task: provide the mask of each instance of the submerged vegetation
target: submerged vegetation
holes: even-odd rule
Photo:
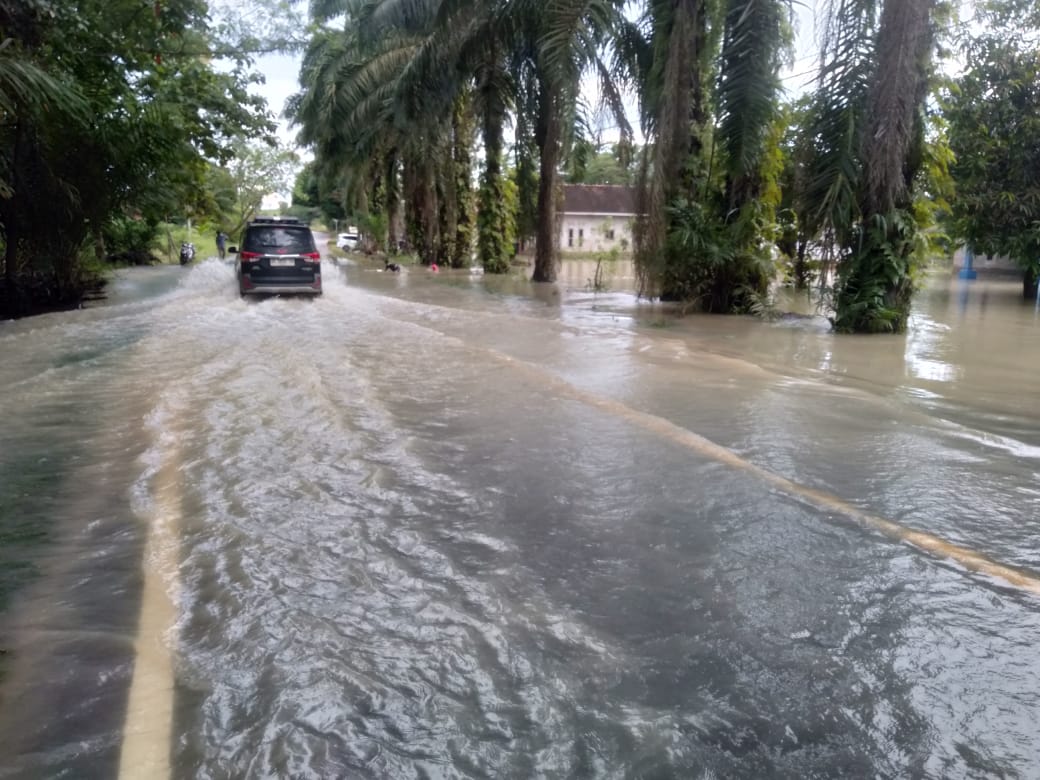
[[[270,45],[304,50],[299,90],[285,109],[313,158],[296,177],[293,213],[361,226],[368,251],[412,251],[422,263],[461,268],[477,263],[488,273],[509,273],[516,253],[533,247],[533,282],[557,280],[562,182],[634,184],[639,192],[633,245],[641,294],[709,312],[755,312],[778,278],[804,288],[818,281],[840,332],[897,332],[904,329],[922,260],[935,245],[963,243],[1016,258],[1033,281],[1040,276],[1035,230],[1040,218],[1028,156],[1040,106],[1027,97],[1039,48],[1031,31],[1038,15],[1035,0],[977,0],[974,18],[988,23],[982,31],[962,25],[946,0],[830,0],[817,10],[824,18],[814,87],[791,102],[781,76],[793,60],[795,0],[560,0],[324,0],[308,5],[312,23]],[[52,0],[0,1],[0,216],[4,245],[3,313],[23,311],[34,279],[54,292],[82,290],[87,262],[139,250],[176,216],[232,233],[294,161],[289,154],[265,147],[273,127],[262,101],[249,93],[251,32],[216,22],[205,0],[161,0],[142,14],[139,0],[81,2],[75,12]],[[942,58],[957,54],[966,66],[957,80],[942,77]],[[292,6],[253,0],[275,12]],[[214,56],[232,67],[215,69]]]

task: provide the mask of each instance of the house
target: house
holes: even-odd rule
[[[630,252],[633,245],[632,233],[636,212],[636,189],[632,186],[568,184],[563,186],[563,202],[561,211],[559,245],[562,253],[593,253],[617,249],[621,252]]]

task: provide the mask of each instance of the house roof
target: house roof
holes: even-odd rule
[[[636,189],[630,186],[618,185],[596,185],[568,184],[563,187],[564,194],[563,213],[582,214],[609,214],[634,215],[636,211]]]

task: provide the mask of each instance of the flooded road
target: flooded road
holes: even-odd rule
[[[321,300],[240,301],[230,266],[208,260],[192,268],[139,269],[121,276],[103,307],[0,324],[0,598],[0,778],[527,777],[1040,777],[1040,596],[1030,589],[1040,571],[1040,312],[1020,300],[1020,282],[935,280],[919,297],[906,337],[836,337],[823,319],[676,318],[626,292],[593,293],[583,288],[595,270],[568,263],[559,287],[416,269],[385,275],[355,263],[328,270]]]

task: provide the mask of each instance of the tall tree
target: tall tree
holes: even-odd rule
[[[504,273],[508,271],[511,249],[506,240],[508,216],[504,192],[505,182],[503,171],[504,133],[512,88],[512,83],[505,69],[502,53],[492,38],[483,52],[475,70],[476,82],[475,94],[481,129],[481,138],[484,149],[484,163],[479,182],[477,213],[477,236],[478,252],[484,271],[490,273]]]
[[[841,332],[890,332],[905,329],[912,293],[918,229],[913,207],[915,181],[924,157],[924,106],[931,68],[933,0],[832,0],[822,59],[823,63],[808,132],[813,146],[807,177],[806,208],[802,215],[813,229],[831,238],[837,266],[834,325]]]
[[[386,193],[397,193],[397,164],[388,164],[389,153],[401,162],[401,180],[409,237],[424,263],[462,261],[456,253],[460,209],[458,200],[469,192],[453,173],[456,159],[468,159],[469,154],[455,142],[470,132],[472,111],[481,115],[486,160],[483,184],[492,188],[483,195],[478,223],[480,255],[486,271],[493,272],[507,268],[508,253],[493,242],[502,232],[489,205],[502,203],[495,191],[500,174],[502,140],[508,108],[508,78],[488,30],[494,19],[469,4],[388,0],[329,3],[325,14],[346,13],[343,31],[323,27],[313,38],[301,75],[302,92],[291,101],[290,112],[301,128],[301,141],[315,145],[318,156],[346,182],[355,181],[361,172],[373,166],[386,171]],[[462,225],[464,235],[469,218],[468,205]],[[464,93],[474,98],[457,103]]]
[[[644,154],[640,216],[636,234],[638,268],[642,292],[720,312],[748,309],[765,290],[769,272],[769,250],[775,205],[778,201],[779,69],[789,40],[789,4],[783,0],[730,0],[721,4],[691,0],[652,0],[647,7],[648,41],[639,59],[642,64],[643,122],[650,140]]]
[[[534,139],[539,155],[536,243],[533,282],[551,282],[556,280],[559,260],[559,225],[557,215],[560,196],[560,171],[582,119],[580,115],[582,78],[589,75],[597,81],[604,103],[626,143],[631,140],[631,133],[618,83],[629,76],[624,59],[608,60],[603,53],[614,48],[616,30],[624,24],[623,3],[616,0],[561,0],[546,7],[539,3],[519,3],[518,25],[525,33],[517,45],[521,52],[530,52],[531,66],[527,72],[533,75],[537,86],[528,90],[535,97]]]
[[[852,243],[841,265],[835,309],[835,326],[838,331],[857,332],[903,331],[906,327],[913,290],[913,265],[917,226],[912,209],[913,185],[923,158],[924,128],[923,110],[927,91],[932,45],[931,14],[935,0],[884,0],[875,49],[877,63],[860,138],[862,173],[859,190],[860,215]]]
[[[712,75],[713,43],[709,37],[708,8],[701,0],[652,0],[646,5],[644,26],[649,30],[648,41],[639,40],[638,31],[629,31],[626,48],[641,66],[640,90],[643,127],[649,141],[644,149],[639,220],[636,227],[637,267],[642,293],[669,299],[682,299],[690,295],[681,270],[684,258],[668,240],[678,232],[678,208],[688,202],[699,203],[708,175],[708,167],[704,152],[709,133],[708,90]]]
[[[453,168],[449,175],[454,179],[456,209],[455,222],[455,235],[450,263],[453,268],[463,268],[469,266],[473,249],[475,206],[472,182],[472,153],[475,136],[475,118],[472,112],[472,94],[464,91],[456,99],[452,117],[453,150],[452,157]]]
[[[216,41],[201,0],[169,0],[145,9],[135,0],[83,0],[74,6],[45,0],[28,3],[0,3],[0,113],[0,181],[7,185],[0,212],[6,247],[5,266],[6,309],[20,306],[17,277],[26,268],[50,280],[44,288],[52,303],[76,301],[84,281],[80,259],[82,248],[92,242],[99,257],[105,254],[103,240],[108,223],[134,212],[150,220],[180,201],[190,201],[203,179],[207,158],[225,161],[234,136],[273,129],[261,100],[248,94],[248,71],[218,72],[206,58]]]
[[[985,25],[982,31],[972,31],[964,40],[965,67],[961,75],[951,80],[941,99],[949,130],[949,142],[956,159],[949,170],[956,183],[950,228],[953,235],[980,253],[1009,256],[1024,269],[1023,296],[1035,299],[1040,270],[1040,147],[1035,141],[1040,135],[1040,46],[1036,34],[1036,9],[1020,2],[996,2],[986,5],[984,15],[975,22]]]
[[[298,162],[295,152],[268,145],[242,142],[236,146],[234,156],[225,169],[229,175],[228,180],[233,189],[233,220],[229,232],[235,236],[258,211],[264,198],[271,193],[286,191],[290,185]]]

